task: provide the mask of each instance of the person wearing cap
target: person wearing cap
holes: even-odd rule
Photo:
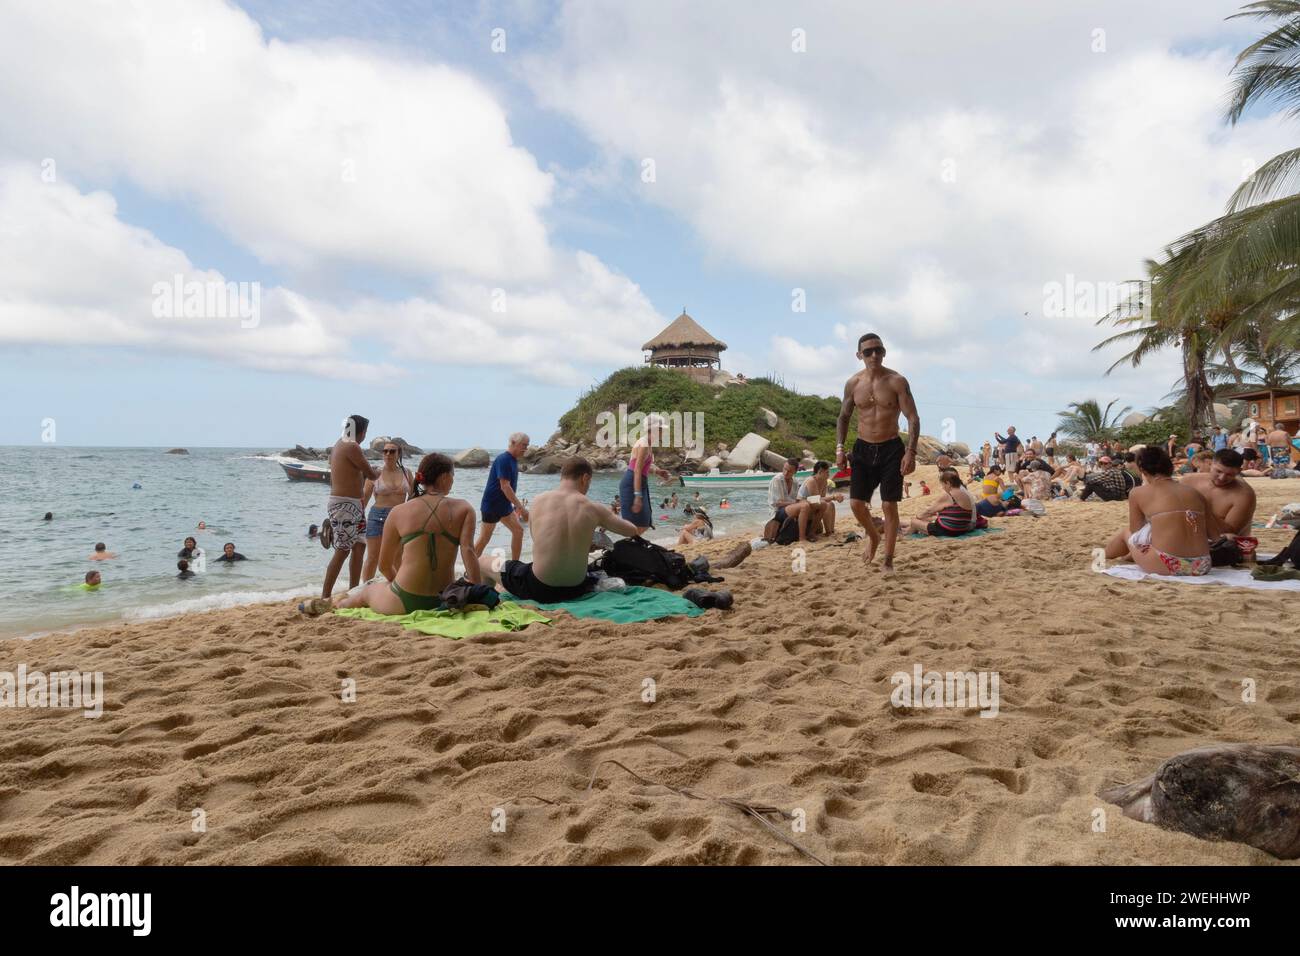
[[[1177,435],[1171,432],[1165,444],[1165,449],[1172,462],[1177,456]]]
[[[713,528],[711,520],[703,508],[687,505],[685,511],[691,520],[684,526],[678,537],[677,543],[683,545],[713,539]]]

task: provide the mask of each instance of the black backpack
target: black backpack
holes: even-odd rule
[[[672,590],[677,590],[694,581],[695,576],[689,567],[684,556],[638,537],[630,537],[619,540],[592,566],[614,577],[622,578],[628,585],[648,585],[661,584]]]

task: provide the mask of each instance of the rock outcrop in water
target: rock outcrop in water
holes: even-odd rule
[[[183,448],[172,448],[167,451],[166,454],[179,455],[188,455],[189,453],[187,449]]]

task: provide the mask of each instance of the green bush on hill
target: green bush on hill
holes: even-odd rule
[[[824,459],[834,457],[836,420],[840,409],[839,399],[799,394],[764,378],[748,380],[747,384],[717,387],[700,384],[682,373],[658,367],[624,368],[613,373],[602,383],[584,393],[573,408],[560,417],[560,430],[566,441],[592,443],[599,429],[598,415],[603,412],[618,413],[619,405],[625,405],[628,413],[702,414],[703,442],[706,455],[713,454],[719,441],[732,447],[747,433],[754,432],[770,439],[772,451],[785,456],[799,456],[805,447]],[[759,415],[760,407],[768,408],[780,418],[776,428],[769,428]]]

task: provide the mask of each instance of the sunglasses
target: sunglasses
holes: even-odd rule
[[[398,451],[397,449],[384,449],[383,452],[384,455],[396,455]]]
[[[861,350],[861,354],[865,357],[876,355],[884,356],[886,353],[885,347],[880,346],[878,347],[869,347]]]

